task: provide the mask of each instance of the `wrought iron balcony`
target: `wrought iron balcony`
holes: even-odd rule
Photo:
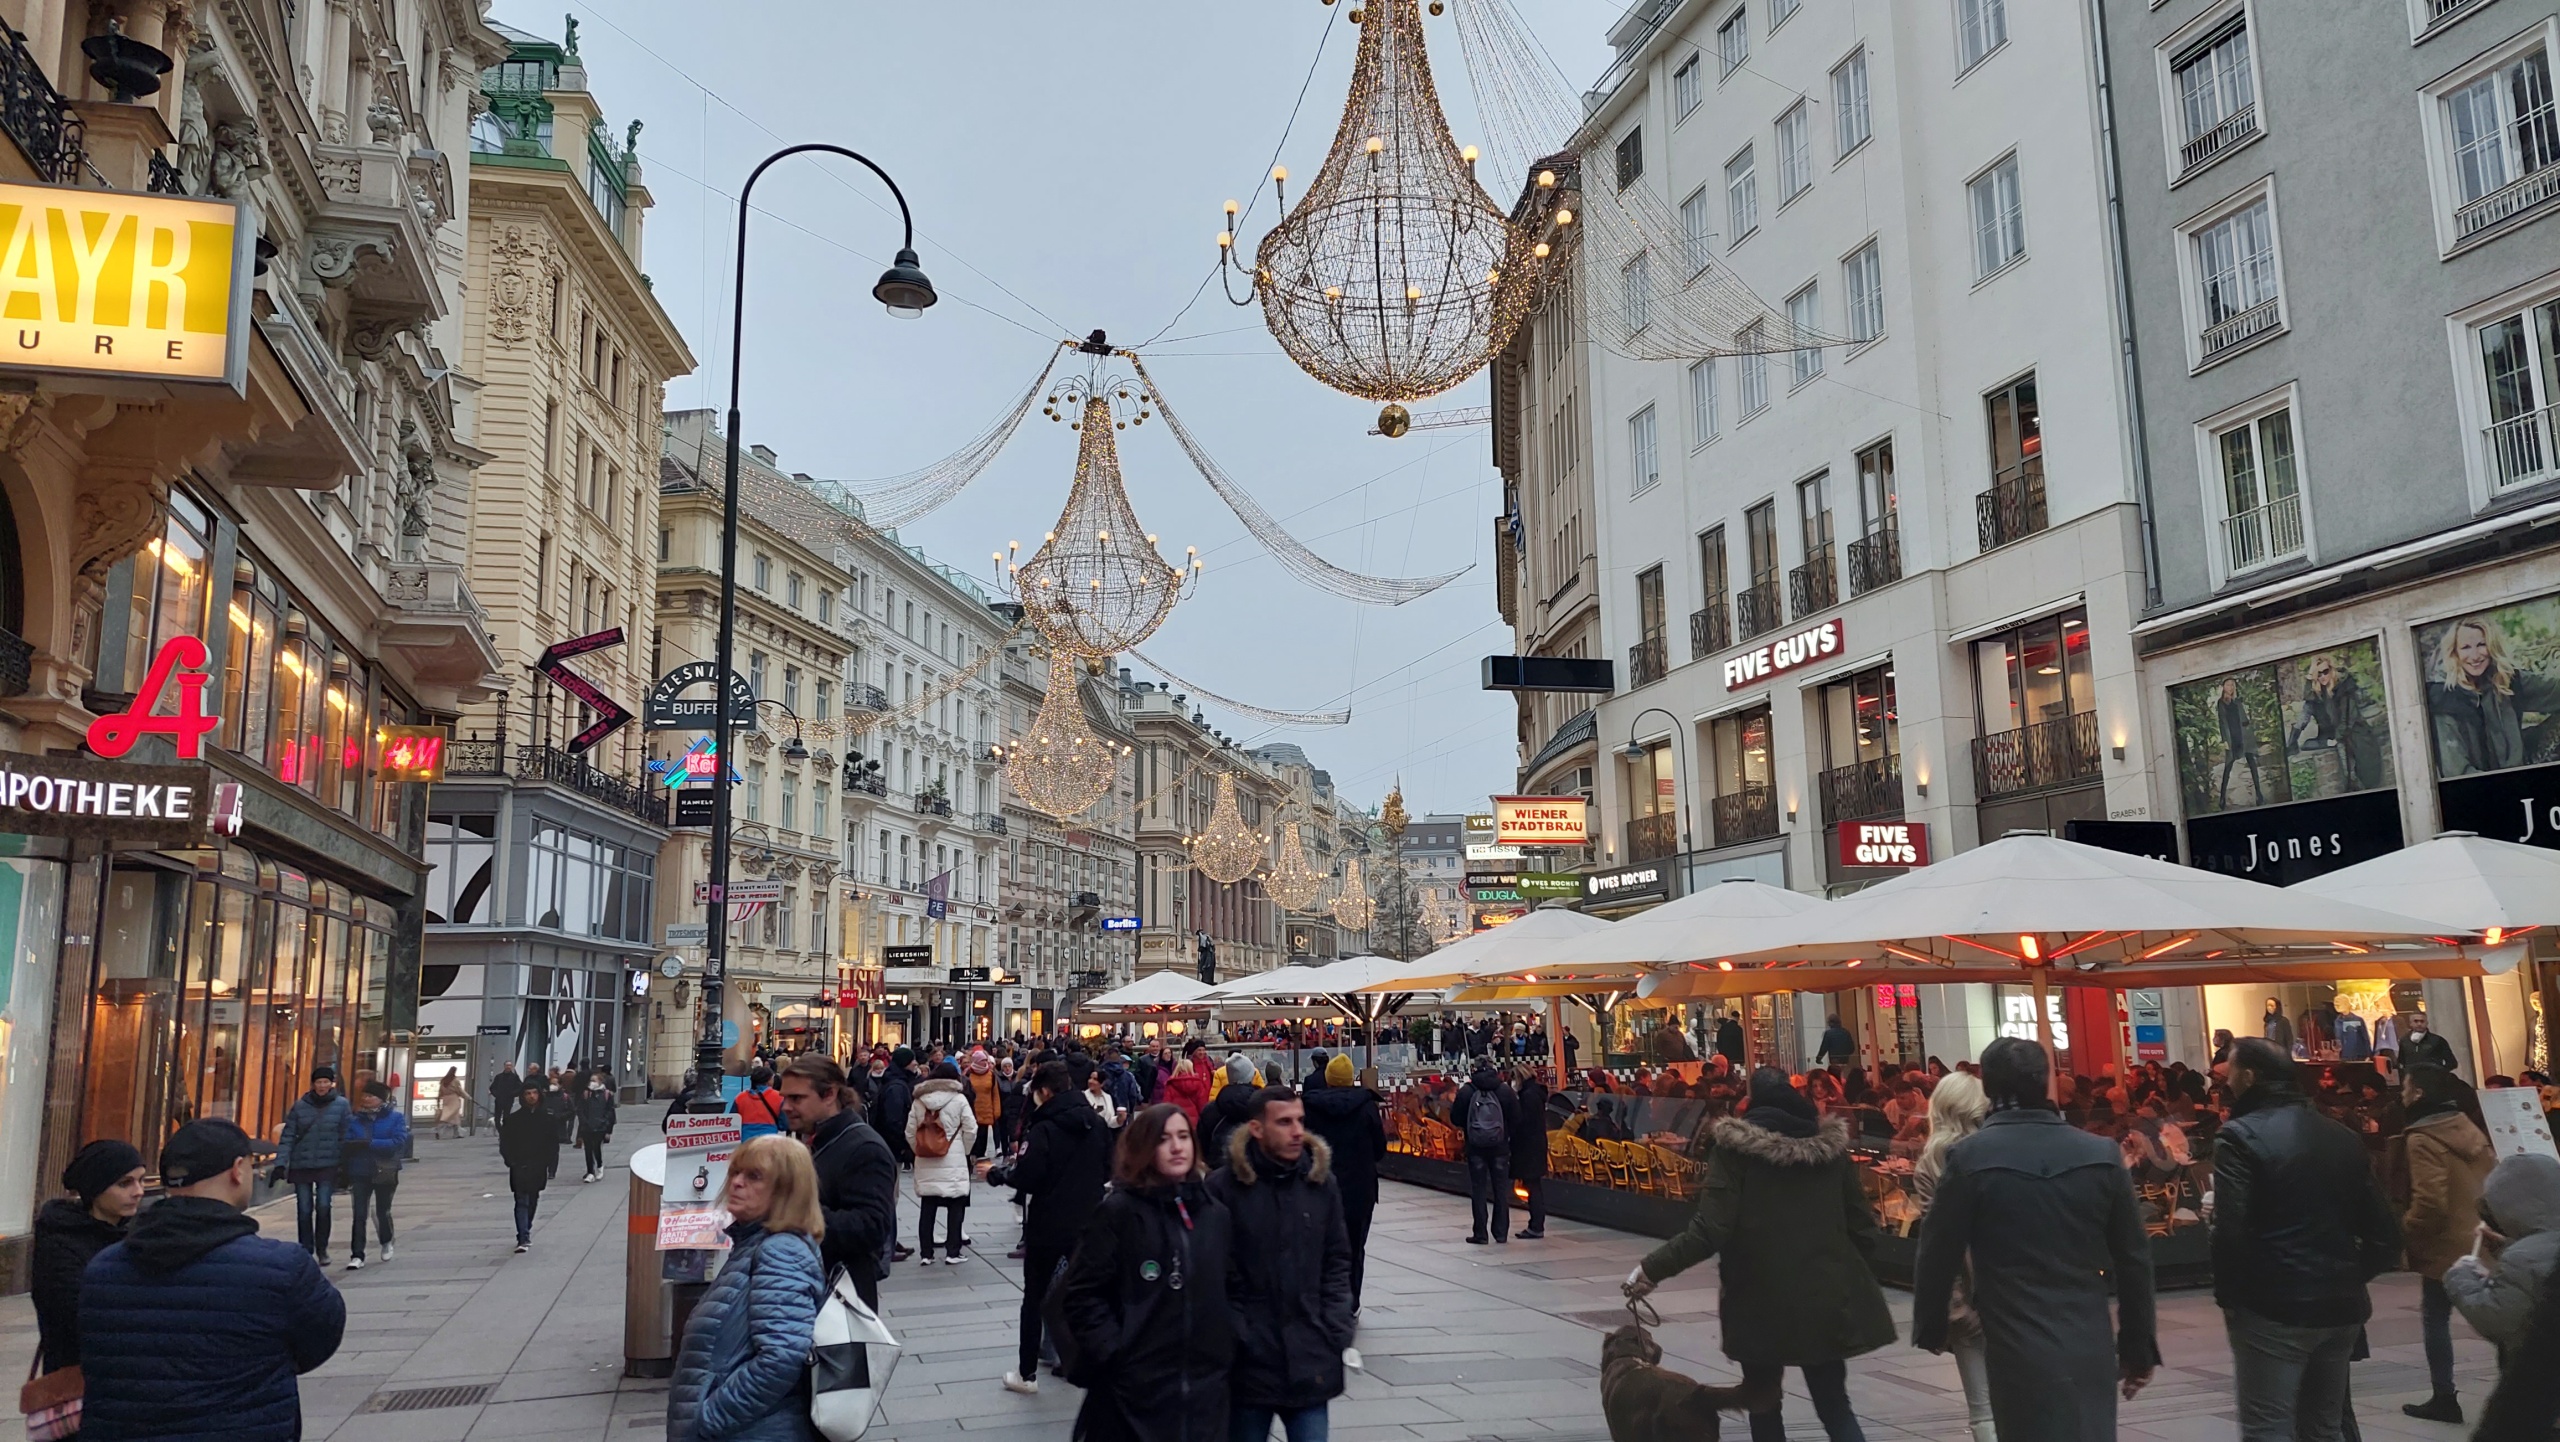
[[[1903,575],[1896,516],[1888,515],[1877,527],[1861,538],[1850,542],[1847,551],[1850,593],[1854,597],[1899,581]]]
[[[2488,3],[2488,0],[2426,0],[2427,15],[2426,30],[2417,38],[2424,39],[2438,29],[2471,10]]]
[[[499,776],[504,774],[504,742],[475,739],[453,741],[446,749],[445,775],[450,776]]]
[[[1745,784],[1739,790],[1712,798],[1709,804],[1715,844],[1720,847],[1778,835],[1779,825],[1774,789],[1766,784]]]
[[[2040,455],[1998,473],[1990,487],[1977,496],[1978,543],[1981,550],[1988,551],[2041,531],[2049,524]]]
[[[4,629],[0,629],[0,697],[12,697],[26,694],[30,687],[33,646],[22,638]]]
[[[1773,574],[1758,579],[1749,588],[1736,593],[1734,604],[1735,625],[1739,639],[1747,641],[1776,629],[1784,623],[1784,617],[1777,577]]]
[[[2236,574],[2263,564],[2301,554],[2306,545],[2299,493],[2272,499],[2264,505],[2226,518],[2222,523],[2228,572]]]
[[[518,748],[515,774],[518,780],[543,782],[571,789],[607,807],[660,826],[667,825],[667,805],[661,789],[616,778],[591,766],[580,756],[555,747],[535,745]]]
[[[167,157],[155,150],[148,158],[148,177],[147,190],[152,193],[171,194],[185,194],[181,175]]]
[[[2467,239],[2560,196],[2560,160],[2551,160],[2514,181],[2455,210],[2455,228],[2458,238]],[[2544,126],[2551,124],[2547,98],[2542,113]]]
[[[2280,327],[2283,323],[2280,298],[2272,297],[2209,326],[2200,335],[2199,346],[2201,359],[2209,361],[2239,348],[2250,341]]]
[[[1806,563],[1789,571],[1789,593],[1794,615],[1798,620],[1838,605],[1837,573],[1833,546],[1827,542],[1809,553]]]
[[[879,773],[868,771],[854,771],[849,768],[844,779],[844,790],[866,794],[877,797],[884,797],[888,794],[885,781]]]
[[[2189,174],[2209,163],[2226,151],[2257,135],[2260,130],[2258,109],[2253,102],[2236,110],[2208,130],[2184,143],[2180,151],[2181,176]]]
[[[848,710],[884,712],[892,708],[889,697],[880,687],[864,683],[848,683],[845,688],[845,704]]]
[[[0,46],[0,127],[17,143],[40,178],[63,184],[78,184],[85,162],[82,122],[66,100],[53,86],[27,45],[25,36],[2,24],[7,39]]]
[[[1824,824],[1899,815],[1904,811],[1899,754],[1888,755],[1819,772],[1817,783]]]
[[[921,815],[943,818],[947,818],[953,815],[953,806],[947,797],[928,795],[915,796],[914,803],[915,811]]]
[[[2098,777],[2100,762],[2097,715],[2091,711],[1976,738],[1972,744],[1977,796],[1985,799],[2057,788]]]
[[[1665,635],[1655,634],[1640,641],[1629,649],[1628,666],[1631,687],[1640,687],[1662,679],[1667,673],[1667,644]]]
[[[2560,428],[2560,404],[2526,412],[2483,428],[2496,486],[2503,489],[2549,478],[2560,471]]]
[[[1671,813],[1634,818],[1625,823],[1627,859],[1630,863],[1676,855],[1679,850],[1676,819]]]
[[[1693,660],[1701,659],[1728,648],[1732,642],[1729,605],[1719,596],[1691,615],[1689,625]]]
[[[1007,818],[999,813],[977,813],[975,820],[978,829],[994,835],[1006,835],[1009,829]]]

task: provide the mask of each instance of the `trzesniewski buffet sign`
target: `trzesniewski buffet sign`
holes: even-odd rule
[[[224,200],[0,183],[0,366],[166,381],[226,384],[236,392],[244,388],[256,226],[240,203]]]

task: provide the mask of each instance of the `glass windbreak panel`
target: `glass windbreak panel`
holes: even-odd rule
[[[2064,713],[2064,686],[2060,627],[2058,619],[2047,619],[2022,628],[2019,637],[2019,678],[2024,716],[2029,723],[2053,720]]]
[[[369,927],[358,927],[351,937],[356,980],[350,986],[358,1000],[354,1042],[358,1056],[371,1068],[387,1040],[385,1022],[392,938],[389,932]]]
[[[119,867],[109,874],[98,937],[82,1128],[83,1139],[116,1138],[136,1145],[150,1162],[167,1132],[167,1104],[180,1001],[179,970],[187,884],[183,874],[149,867]]]
[[[277,1124],[307,1083],[317,1025],[317,1009],[311,998],[317,990],[318,959],[313,943],[314,924],[309,909],[299,905],[278,905],[273,949],[275,1002],[270,1009],[269,1079],[273,1097],[271,1125]]]
[[[249,954],[255,941],[255,897],[241,888],[199,888],[200,902],[211,892],[210,948],[205,984],[209,996],[196,1084],[199,1115],[240,1122],[245,1025],[248,1011],[245,984]]]
[[[278,1040],[290,1034],[272,1024],[276,1006],[274,936],[277,909],[271,899],[254,898],[249,914],[252,926],[244,932],[240,992],[242,1018],[238,1056],[241,1075],[239,1110],[235,1121],[253,1136],[267,1136],[273,1120],[280,1117],[287,1096],[272,1089],[268,1053],[271,1045],[289,1044]]]
[[[169,1125],[172,1130],[200,1116],[207,1069],[206,1030],[209,1022],[208,1009],[217,954],[215,887],[210,881],[200,880],[193,887],[180,967],[179,1022],[174,1064],[167,1080],[169,1096]]]

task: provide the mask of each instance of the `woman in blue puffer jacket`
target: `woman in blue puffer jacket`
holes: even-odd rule
[[[730,1255],[687,1321],[669,1391],[667,1442],[817,1442],[804,1381],[825,1281],[819,1248],[823,1226],[814,1167],[804,1145],[777,1133],[748,1141],[731,1156],[724,1202],[732,1217]]]

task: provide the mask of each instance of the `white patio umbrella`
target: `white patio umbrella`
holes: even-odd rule
[[[1544,905],[1509,923],[1473,934],[1414,961],[1404,976],[1365,989],[1431,990],[1447,988],[1469,989],[1479,976],[1503,974],[1544,964],[1578,941],[1619,925],[1559,906]],[[1549,997],[1549,1037],[1558,1078],[1565,1072],[1560,1006]],[[1466,989],[1468,1000],[1492,999]]]
[[[1211,987],[1176,971],[1158,971],[1089,999],[1075,1009],[1080,1014],[1098,1012],[1147,1012],[1171,1009],[1204,1010],[1201,1000]]]

